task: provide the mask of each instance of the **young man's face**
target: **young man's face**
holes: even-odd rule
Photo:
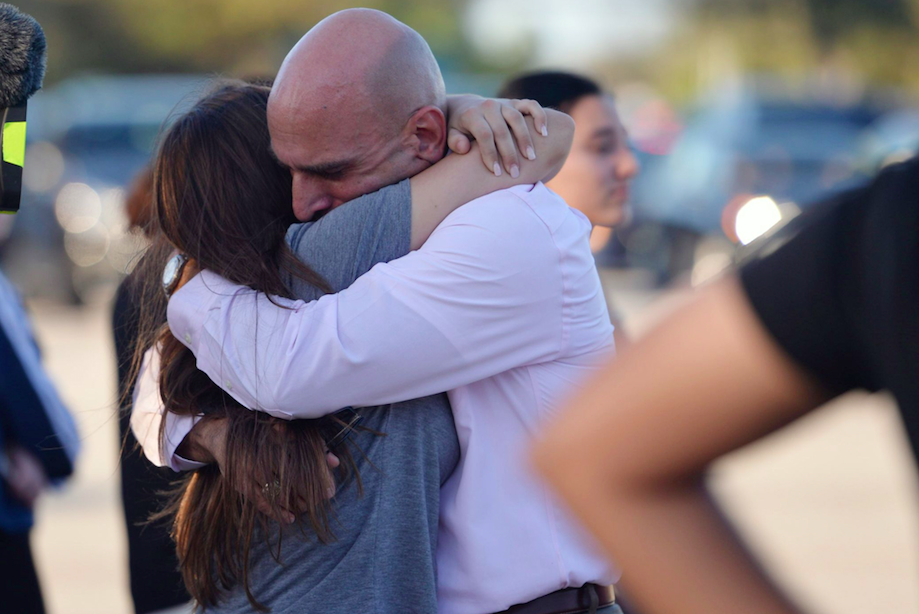
[[[563,168],[548,185],[566,200],[569,205],[582,211],[595,226],[613,227],[625,221],[631,181],[638,173],[640,166],[629,146],[627,133],[620,120],[612,97],[605,95],[590,95],[577,101],[570,113],[576,124],[576,128],[571,151]]]

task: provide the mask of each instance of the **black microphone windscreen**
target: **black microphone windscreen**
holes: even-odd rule
[[[41,88],[45,70],[46,40],[42,29],[35,19],[9,4],[0,3],[0,109],[19,105]]]

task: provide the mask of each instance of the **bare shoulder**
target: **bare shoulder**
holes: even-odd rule
[[[551,216],[546,215],[548,210],[561,207],[567,209],[566,205],[551,192],[543,187],[537,193],[537,184],[500,190],[474,200],[451,213],[435,231],[422,250],[459,249],[482,260],[499,257],[502,262],[516,261],[522,266],[558,266],[559,249],[553,232]]]

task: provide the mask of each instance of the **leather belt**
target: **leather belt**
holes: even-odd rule
[[[586,584],[581,587],[568,588],[560,590],[536,599],[527,603],[513,606],[501,614],[574,614],[587,611],[593,612],[598,608],[604,607],[615,603],[615,595],[612,587],[593,584]]]

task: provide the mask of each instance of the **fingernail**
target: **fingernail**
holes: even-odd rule
[[[534,160],[536,159],[536,155],[534,150],[532,146],[528,147],[527,146],[526,154],[528,159],[530,160]]]
[[[548,133],[547,126],[543,126],[541,130],[541,134],[545,137],[549,136],[548,135]]]
[[[499,163],[495,162],[493,167],[495,176],[499,178],[502,174],[501,168]]]
[[[515,164],[510,167],[510,173],[512,177],[516,179],[519,175],[519,169],[517,165]]]

